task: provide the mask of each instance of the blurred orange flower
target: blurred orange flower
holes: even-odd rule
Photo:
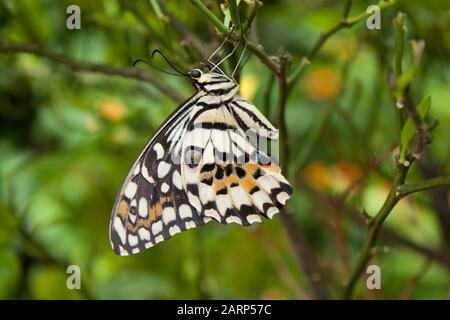
[[[306,80],[306,89],[308,96],[312,99],[316,101],[323,101],[331,99],[335,97],[339,92],[341,88],[341,80],[337,73],[333,70],[327,67],[323,67],[312,71],[307,75]]]
[[[102,118],[109,121],[113,122],[117,122],[119,121],[125,116],[126,112],[126,107],[120,102],[116,100],[107,98],[109,99],[102,100],[99,107],[99,111]]]
[[[360,178],[362,174],[361,170],[357,167],[355,165],[343,160],[340,160],[335,166],[336,173],[349,185],[353,183],[358,179]]]
[[[332,174],[330,168],[326,166],[323,162],[319,161],[315,161],[307,165],[303,172],[305,178],[308,184],[319,190],[327,189],[332,183],[331,179]]]
[[[448,192],[448,200],[447,198],[448,202],[448,206],[450,210],[450,189]]]
[[[358,179],[359,179],[362,173],[360,169],[351,163],[341,160],[337,164],[327,165],[319,161],[314,161],[307,166],[303,172],[306,182],[313,187],[320,190],[330,189],[339,192],[343,191]]]

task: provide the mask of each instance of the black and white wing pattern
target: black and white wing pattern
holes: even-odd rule
[[[205,93],[199,92],[177,108],[161,127],[149,142],[132,167],[120,190],[114,206],[110,223],[110,240],[115,253],[122,256],[138,253],[161,241],[168,239],[176,233],[205,224],[209,219],[201,215],[189,202],[183,189],[179,157],[181,150],[175,150],[181,142],[194,106]]]
[[[110,225],[110,239],[114,252],[119,255],[128,255],[138,253],[185,230],[203,225],[208,222],[214,220],[224,224],[237,223],[246,226],[261,221],[261,216],[271,218],[280,210],[292,193],[292,189],[281,173],[281,168],[248,136],[249,131],[253,137],[278,140],[278,132],[255,106],[237,95],[239,87],[233,80],[221,74],[213,73],[202,74],[198,69],[194,75],[195,70],[190,73],[191,77],[199,91],[174,111],[149,142],[131,169],[117,197],[113,210]]]

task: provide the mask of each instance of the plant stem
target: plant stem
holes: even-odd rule
[[[412,193],[413,193],[430,189],[438,187],[443,187],[445,186],[450,187],[450,176],[445,176],[443,177],[438,177],[430,179],[425,180],[417,183],[411,184],[404,184],[398,187],[397,190],[397,197],[402,198]]]
[[[230,10],[231,20],[238,30],[240,30],[242,36],[243,32],[241,22],[239,14],[238,7],[236,0],[230,0],[228,1],[230,8]]]
[[[241,39],[234,35],[230,35],[230,31],[200,0],[191,0],[192,3],[205,14],[206,17],[210,20],[222,34],[222,37],[226,37],[230,36],[230,40],[235,41],[240,41],[243,46],[247,42],[247,49],[251,52],[276,75],[279,76],[282,74],[279,65],[275,62],[266,54],[261,46],[253,44],[253,43],[245,39]]]
[[[406,15],[400,11],[394,20],[395,40],[396,47],[395,48],[395,56],[394,69],[396,80],[400,77],[402,73],[402,64],[404,48],[405,26]],[[395,110],[397,125],[397,129],[399,138],[404,125],[404,115],[401,109],[399,107],[397,100],[395,106]],[[399,150],[402,150],[401,139],[399,139],[400,143],[399,146]]]
[[[350,298],[356,283],[372,255],[372,251],[382,225],[392,210],[401,198],[397,194],[397,190],[399,186],[403,185],[408,171],[410,167],[407,167],[401,164],[397,164],[396,170],[392,186],[390,191],[381,208],[369,224],[368,233],[361,252],[355,267],[354,268],[351,276],[345,289],[343,298],[348,299]]]
[[[226,36],[230,33],[229,29],[205,6],[201,0],[191,0],[191,1],[199,10],[203,12],[210,21],[215,25],[218,30]]]

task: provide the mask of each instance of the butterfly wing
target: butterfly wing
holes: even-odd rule
[[[183,189],[179,157],[183,138],[186,127],[192,116],[197,102],[205,93],[199,92],[177,108],[174,112],[160,128],[146,146],[132,167],[119,192],[113,209],[110,224],[110,240],[114,252],[119,255],[128,255],[140,252],[184,230],[202,225],[210,220],[201,215],[189,202]]]
[[[205,224],[213,219],[223,224],[236,223],[247,226],[261,221],[260,216],[272,218],[285,203],[292,193],[292,189],[281,173],[279,166],[262,150],[249,139],[248,132],[252,132],[258,137],[276,140],[279,133],[252,104],[240,98],[226,103],[210,104],[218,97],[211,97],[201,91],[177,109],[161,127],[147,145],[131,169],[118,195],[113,211],[110,224],[110,238],[114,251],[119,255],[135,254],[171,237],[176,233]]]

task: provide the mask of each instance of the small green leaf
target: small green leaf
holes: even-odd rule
[[[400,162],[403,163],[405,159],[407,148],[409,143],[413,137],[416,130],[413,120],[409,118],[405,123],[401,133],[401,146],[402,146]],[[431,97],[427,95],[422,101],[417,108],[419,114],[422,119],[425,117],[431,105]]]

